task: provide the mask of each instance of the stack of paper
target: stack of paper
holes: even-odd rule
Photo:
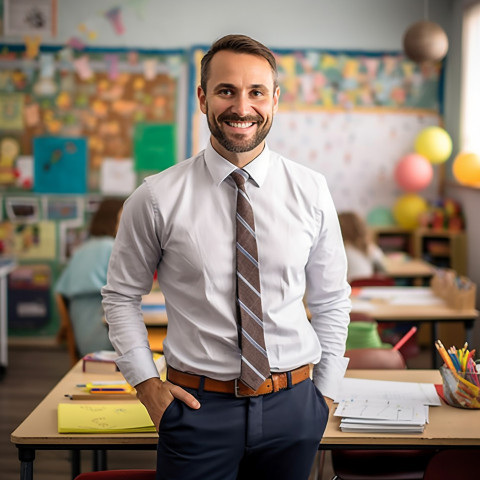
[[[125,433],[148,432],[155,432],[156,430],[145,408],[141,403],[115,404],[101,404],[60,403],[58,406],[58,433]]]
[[[412,433],[421,433],[428,422],[428,405],[440,406],[440,401],[433,384],[427,384],[407,382],[398,382],[371,380],[344,378],[340,391],[335,400],[339,404],[334,415],[342,418],[340,425],[341,430],[345,432],[378,432],[391,433],[395,432]]]

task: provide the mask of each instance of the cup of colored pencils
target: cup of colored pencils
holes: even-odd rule
[[[435,345],[445,364],[440,369],[443,382],[443,390],[444,396],[448,404],[456,407],[472,409],[480,409],[480,365],[475,362],[475,349],[469,351],[467,342],[462,348],[458,349],[453,346],[446,350],[441,341],[438,339]]]

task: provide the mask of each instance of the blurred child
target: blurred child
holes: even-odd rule
[[[113,246],[123,205],[123,200],[117,199],[104,199],[99,206],[92,219],[89,230],[89,238],[75,252],[56,283],[55,290],[68,300],[68,309],[72,322],[78,351],[81,356],[99,350],[114,350],[108,338],[107,327],[103,320],[102,298],[100,290],[106,283],[108,264]]]
[[[370,232],[368,226],[361,216],[354,212],[347,211],[339,214],[339,220],[345,247],[347,257],[348,265],[347,277],[348,281],[358,278],[371,277],[376,273],[384,271],[383,263],[384,261],[384,254],[380,247],[372,241]]]

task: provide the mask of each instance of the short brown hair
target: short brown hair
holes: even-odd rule
[[[119,211],[123,208],[124,200],[115,198],[104,198],[100,204],[91,221],[89,231],[90,236],[108,236],[115,237],[117,228],[118,216]]]
[[[259,42],[245,35],[236,34],[232,34],[223,37],[214,42],[209,50],[204,56],[201,61],[201,87],[204,93],[206,93],[206,87],[208,79],[210,62],[216,53],[223,50],[229,50],[238,53],[243,53],[258,56],[267,60],[272,70],[274,82],[274,89],[279,85],[277,79],[278,75],[276,61],[274,56],[271,50]]]

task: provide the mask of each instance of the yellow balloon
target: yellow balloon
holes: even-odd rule
[[[454,158],[452,169],[454,176],[459,183],[469,186],[480,187],[480,156],[474,153],[466,152],[461,152]]]
[[[398,225],[407,229],[415,229],[419,224],[419,219],[420,215],[428,210],[428,204],[423,198],[416,194],[411,193],[409,194],[405,194],[398,198],[393,207],[393,215]]]
[[[443,128],[436,126],[432,126],[424,129],[418,134],[415,140],[415,151],[420,154],[423,155],[429,159],[431,163],[442,163],[448,159],[452,152],[452,141],[450,136]]]

